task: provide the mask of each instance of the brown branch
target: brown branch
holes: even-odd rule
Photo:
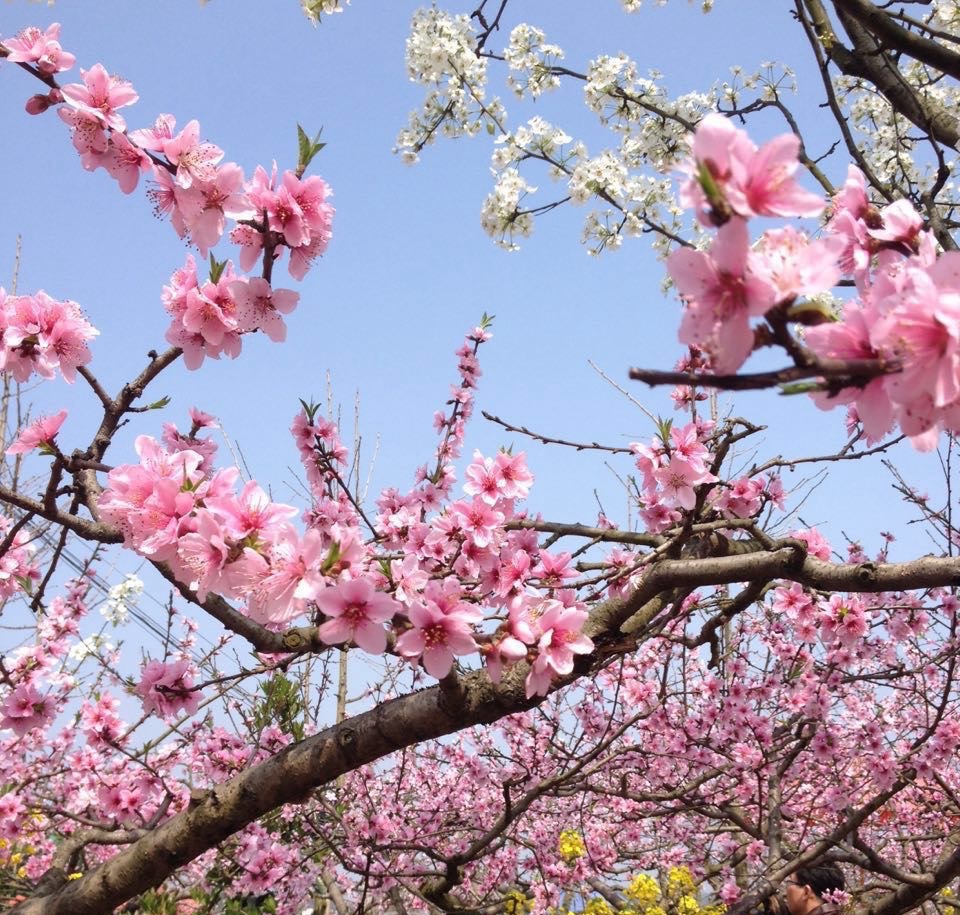
[[[922,97],[908,82],[890,55],[864,26],[857,16],[847,11],[842,0],[833,0],[839,19],[853,45],[849,50],[838,42],[830,47],[831,58],[844,74],[867,80],[882,94],[895,111],[944,145],[957,150],[960,137],[957,118],[943,106],[929,97]]]
[[[956,79],[960,79],[960,56],[957,52],[900,25],[886,12],[866,0],[833,0],[834,6],[858,21],[877,37],[884,40],[885,45],[895,48],[910,57]]]
[[[578,451],[589,450],[598,450],[618,454],[627,454],[632,453],[630,448],[618,446],[607,446],[595,443],[574,442],[547,436],[534,432],[523,426],[516,426],[486,411],[481,411],[484,418],[501,426],[507,430],[525,435],[544,444],[556,444],[571,447]]]
[[[667,384],[711,388],[723,390],[762,390],[806,379],[826,379],[830,384],[830,388],[863,387],[874,378],[899,371],[899,364],[878,359],[819,359],[809,365],[796,365],[773,371],[743,374],[715,374],[691,372],[665,371],[631,368],[629,372],[630,379],[643,382],[652,387]]]

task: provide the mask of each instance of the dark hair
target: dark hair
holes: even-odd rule
[[[831,862],[823,862],[813,866],[798,869],[794,874],[798,884],[802,886],[809,886],[817,896],[822,898],[824,893],[830,891],[845,890],[845,879],[842,872],[838,866]]]

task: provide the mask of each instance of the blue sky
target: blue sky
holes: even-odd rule
[[[202,134],[250,173],[257,163],[294,167],[296,123],[313,132],[322,125],[328,144],[312,167],[332,184],[337,212],[330,251],[299,287],[302,303],[290,320],[287,344],[248,339],[237,361],[207,362],[197,374],[176,366],[156,383],[148,399],[171,395],[168,409],[135,418],[107,455],[112,464],[131,460],[135,434],[157,434],[166,419],[186,427],[189,405],[214,413],[240,448],[253,475],[280,500],[297,502],[289,487],[297,457],[287,431],[300,397],[325,399],[327,372],[344,411],[344,438],[351,440],[354,397],[359,392],[364,469],[380,439],[372,486],[408,486],[417,465],[431,458],[435,442],[430,423],[456,377],[453,351],[483,311],[496,315],[493,341],[483,349],[478,407],[552,436],[619,445],[654,434],[651,423],[589,367],[591,359],[656,413],[671,413],[666,391],[654,393],[626,381],[629,365],[669,368],[682,350],[676,340],[680,304],[660,291],[663,270],[644,239],[627,240],[621,251],[590,259],[578,240],[584,211],[565,208],[545,218],[518,254],[499,251],[479,228],[479,206],[491,187],[489,137],[438,143],[412,169],[391,152],[396,133],[423,95],[404,72],[404,41],[415,0],[358,0],[345,12],[312,29],[293,0],[172,0],[152,5],[115,0],[59,0],[54,7],[10,0],[0,5],[0,36],[31,24],[62,23],[61,41],[85,68],[97,62],[134,83],[141,101],[124,112],[131,128],[148,126],[161,111],[200,121]],[[57,115],[26,116],[22,102],[38,88],[18,67],[0,65],[0,213],[0,282],[8,286],[16,235],[24,239],[19,289],[76,299],[101,331],[91,368],[112,391],[143,367],[147,350],[165,347],[160,288],[187,253],[168,223],[154,219],[141,189],[126,198],[104,172],[84,173]],[[709,17],[680,0],[627,17],[616,0],[516,0],[506,28],[523,18],[544,28],[567,52],[567,65],[582,71],[596,54],[626,51],[641,67],[661,69],[672,93],[704,88],[738,62],[748,71],[768,59],[797,68],[799,121],[826,145],[833,136],[820,128],[818,84],[785,1],[721,0]],[[599,499],[612,519],[625,521],[624,500],[615,475],[599,456],[534,445],[483,421],[477,413],[467,449],[525,448],[537,480],[529,506],[552,519],[593,523]],[[906,516],[881,467],[856,464],[836,468],[803,509],[807,522],[821,522],[836,546],[845,531],[876,550],[878,529],[898,528]],[[764,393],[739,398],[735,412],[771,426],[759,457],[827,453],[844,442],[843,413],[821,414],[807,400]],[[501,74],[494,74],[490,92],[504,95],[513,125],[538,112],[585,139],[593,153],[615,142],[592,122],[576,85],[515,113]],[[70,409],[60,442],[65,449],[85,445],[95,426],[94,402],[86,388],[57,381],[30,393],[39,410]],[[904,448],[897,455],[915,482],[935,489],[939,471],[935,456],[918,460]],[[622,476],[632,469],[621,457],[610,465]],[[827,166],[836,177],[847,163],[838,157]],[[929,549],[922,536],[905,541]]]

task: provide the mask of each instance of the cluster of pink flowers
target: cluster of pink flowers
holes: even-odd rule
[[[759,149],[724,116],[713,114],[703,118],[693,137],[692,160],[685,169],[689,176],[680,192],[681,203],[694,208],[703,225],[719,227],[715,238],[707,252],[683,247],[668,257],[668,270],[686,304],[679,340],[706,351],[715,372],[735,373],[755,348],[755,335],[751,321],[802,295],[811,296],[829,290],[840,276],[835,261],[840,247],[831,239],[813,241],[791,226],[767,232],[756,246],[751,248],[747,220],[754,216],[817,216],[826,208],[823,199],[802,189],[793,178],[798,166],[799,138],[785,133]]]
[[[31,97],[26,109],[37,114],[54,105],[70,129],[72,141],[86,170],[106,169],[126,194],[134,191],[144,173],[153,179],[148,194],[158,215],[167,215],[180,237],[190,240],[205,258],[227,230],[227,219],[235,221],[230,239],[240,247],[239,263],[246,272],[263,256],[263,278],[238,278],[230,265],[207,284],[198,284],[192,259],[176,274],[164,294],[164,303],[174,320],[166,335],[169,342],[184,349],[187,364],[195,369],[205,357],[236,356],[240,350],[240,334],[261,330],[274,341],[283,341],[287,332],[282,316],[295,308],[298,294],[269,285],[274,261],[289,248],[289,273],[301,281],[314,260],[325,251],[332,235],[331,189],[319,176],[303,177],[304,161],[296,173],[286,170],[278,180],[276,164],[270,174],[259,166],[249,182],[237,164],[223,161],[223,150],[201,139],[199,122],[192,120],[177,133],[175,117],[162,113],[149,128],[129,131],[121,111],[139,99],[131,84],[97,64],[81,72],[81,82],[54,87],[48,94]],[[75,57],[60,48],[58,23],[43,32],[32,27],[0,43],[0,53],[10,61],[34,66],[45,79],[73,66]],[[30,315],[4,324],[5,361],[0,366],[22,380],[33,370],[48,378],[57,364],[44,354],[47,339],[25,330],[21,338],[6,326],[30,321]],[[83,321],[81,334],[61,320],[56,343],[64,376],[71,380],[74,367],[90,359],[84,341],[95,332]],[[61,303],[69,317],[84,321],[73,303]],[[49,310],[50,300],[43,298],[42,307]],[[19,356],[8,352],[18,347]]]
[[[172,275],[162,294],[163,305],[173,319],[166,333],[167,341],[183,349],[185,365],[192,370],[198,368],[206,357],[217,359],[222,353],[234,358],[241,352],[242,335],[262,330],[272,341],[279,342],[285,339],[286,329],[282,315],[294,311],[300,295],[288,289],[274,289],[262,278],[237,278],[230,261],[223,265],[218,278],[200,283],[193,257],[188,256],[184,265]]]
[[[53,23],[44,31],[32,26],[24,29],[14,37],[6,39],[0,43],[0,50],[9,61],[27,66],[34,66],[41,75],[51,78],[55,73],[70,69],[75,63],[75,56],[71,53],[63,50],[59,42],[60,23]],[[53,88],[49,92],[36,94],[29,98],[26,104],[26,111],[31,114],[40,114],[52,105],[63,101],[63,97],[59,89]]]
[[[193,715],[199,706],[200,694],[194,687],[195,672],[191,661],[181,660],[167,663],[157,660],[150,660],[143,668],[141,678],[135,689],[143,701],[144,713],[154,712],[165,719],[180,714]],[[109,727],[111,722],[109,715],[97,734],[102,740],[105,727]]]
[[[143,435],[135,442],[141,463],[112,469],[98,506],[102,520],[117,525],[131,549],[169,566],[203,601],[210,592],[245,603],[247,614],[260,623],[278,627],[309,611],[319,620],[319,637],[327,644],[353,643],[375,655],[387,650],[389,631],[396,635],[392,651],[438,678],[448,675],[456,658],[480,652],[497,679],[505,666],[529,658],[528,692],[545,694],[555,678],[572,672],[574,655],[590,651],[591,641],[580,633],[587,613],[565,585],[577,575],[569,554],[540,549],[535,530],[506,530],[534,481],[523,454],[476,455],[467,469],[463,499],[451,498],[450,490],[479,371],[475,350],[490,334],[477,327],[457,353],[460,384],[452,389],[449,414],[441,414],[437,469],[431,474],[424,467],[407,496],[390,489],[379,498],[374,541],[364,543],[360,531],[363,519],[339,476],[348,459],[336,427],[308,405],[295,418],[292,430],[313,496],[302,534],[290,523],[296,509],[272,502],[254,481],[236,493],[237,469],[214,469],[212,452],[201,432],[213,419],[195,411],[188,436],[168,426],[163,444]],[[167,714],[173,701],[186,704],[196,693],[181,681],[182,670],[154,665],[146,671],[139,690],[150,708]],[[486,605],[504,620],[493,634],[483,631]],[[372,546],[401,550],[402,558],[380,563]],[[190,269],[178,281],[178,289],[194,288]]]
[[[849,648],[860,643],[869,631],[870,615],[862,600],[855,596],[844,597],[836,594],[823,601],[817,601],[800,585],[795,583],[787,587],[779,587],[774,590],[772,610],[791,623],[796,637],[801,643],[814,644],[819,640],[829,646],[837,645]]]
[[[815,400],[823,408],[850,403],[870,442],[880,439],[897,425],[921,451],[936,447],[941,429],[960,433],[960,254],[952,251],[938,254],[932,233],[923,229],[923,220],[907,201],[900,200],[878,209],[869,202],[864,176],[851,165],[846,183],[834,199],[828,229],[842,242],[841,267],[855,280],[859,297],[845,304],[841,321],[808,329],[805,339],[810,348],[820,356],[845,359],[875,359],[900,370],[874,379],[861,388],[847,388],[834,396],[820,395]]]
[[[637,455],[636,466],[642,475],[642,515],[646,528],[652,532],[662,532],[681,520],[681,510],[691,510],[695,507],[697,498],[696,488],[704,484],[717,482],[718,478],[710,469],[714,458],[703,443],[713,429],[713,424],[701,421],[670,429],[669,440],[655,439],[649,446],[641,443],[631,443],[631,450]]]
[[[16,594],[29,588],[40,579],[40,570],[35,558],[35,551],[31,542],[32,536],[28,530],[21,527],[13,537],[11,544],[0,556],[0,603]],[[10,519],[0,515],[0,539],[6,538],[12,526]]]
[[[290,251],[288,270],[295,279],[302,280],[314,259],[325,252],[332,235],[331,228],[334,210],[329,201],[331,190],[324,180],[318,176],[302,177],[288,170],[284,172],[278,184],[275,165],[269,177],[263,168],[258,166],[251,181],[245,187],[247,198],[255,215],[265,223],[271,234],[267,236],[273,243],[285,245]],[[263,249],[265,233],[249,224],[237,225],[231,233],[231,240],[241,247],[240,263],[243,270],[250,270]]]
[[[704,350],[714,372],[735,373],[757,346],[776,339],[776,332],[751,321],[774,316],[779,324],[791,318],[788,309],[797,299],[826,293],[844,275],[854,278],[859,296],[845,305],[841,319],[805,328],[803,342],[817,356],[825,359],[867,361],[889,371],[860,386],[839,390],[829,384],[815,399],[823,409],[849,403],[870,441],[878,440],[898,426],[920,450],[935,448],[941,430],[960,431],[960,310],[959,253],[938,253],[934,238],[908,200],[898,200],[879,209],[870,202],[863,173],[851,165],[844,186],[834,196],[824,238],[813,241],[792,226],[767,231],[752,246],[746,220],[756,216],[809,217],[821,214],[826,202],[796,184],[798,137],[783,134],[759,149],[725,117],[713,114],[703,119],[695,133],[680,200],[694,209],[700,222],[718,230],[707,251],[681,248],[668,257],[668,270],[686,306],[680,329],[680,341]]]
[[[70,300],[60,301],[53,299],[42,290],[32,295],[8,296],[0,286],[0,332],[3,336],[0,351],[0,371],[10,373],[17,381],[26,382],[34,373],[45,379],[53,379],[58,371],[66,381],[71,383],[75,380],[77,367],[87,364],[92,357],[87,342],[99,333],[87,320],[78,304]]]
[[[253,480],[236,493],[237,469],[203,469],[204,455],[190,449],[169,451],[153,439],[143,435],[135,442],[140,464],[118,466],[111,471],[99,506],[101,517],[119,527],[128,546],[156,561],[169,563],[179,579],[196,591],[201,601],[212,591],[246,602],[250,615],[261,622],[284,623],[305,611],[307,598],[315,598],[320,587],[323,557],[318,534],[309,531],[302,537],[288,521],[297,513],[293,507],[272,502]]]

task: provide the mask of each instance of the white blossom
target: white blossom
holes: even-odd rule
[[[421,149],[435,141],[438,134],[447,137],[472,136],[484,129],[494,132],[501,130],[505,113],[499,99],[486,100],[487,60],[477,55],[476,40],[469,17],[463,15],[453,16],[436,8],[418,10],[414,15],[406,45],[406,62],[408,75],[412,81],[431,88],[420,111],[411,112],[407,127],[398,134],[395,150],[408,163],[417,162]]]
[[[496,174],[496,182],[493,190],[484,202],[481,211],[481,224],[485,232],[495,239],[496,243],[507,250],[517,250],[518,246],[514,240],[516,236],[529,237],[533,227],[533,215],[520,210],[520,203],[527,194],[535,192],[537,188],[528,184],[515,168],[508,168]]]
[[[103,636],[95,634],[86,638],[82,638],[75,644],[70,649],[68,653],[71,660],[80,661],[91,655],[95,655],[102,652],[107,653],[113,650],[115,646],[111,643]]]
[[[518,97],[522,98],[526,93],[535,99],[545,91],[557,88],[560,84],[560,77],[552,72],[552,68],[564,57],[564,52],[559,46],[545,43],[545,33],[541,30],[522,22],[512,30],[508,46],[504,52],[505,59],[511,72],[507,81]]]
[[[101,605],[100,611],[106,620],[115,626],[123,625],[128,621],[130,609],[136,605],[139,595],[143,592],[144,584],[136,575],[128,573],[122,582],[115,585],[109,590],[107,600]]]
[[[341,13],[352,0],[301,0],[301,7],[304,13],[311,22],[317,24],[323,14]]]

